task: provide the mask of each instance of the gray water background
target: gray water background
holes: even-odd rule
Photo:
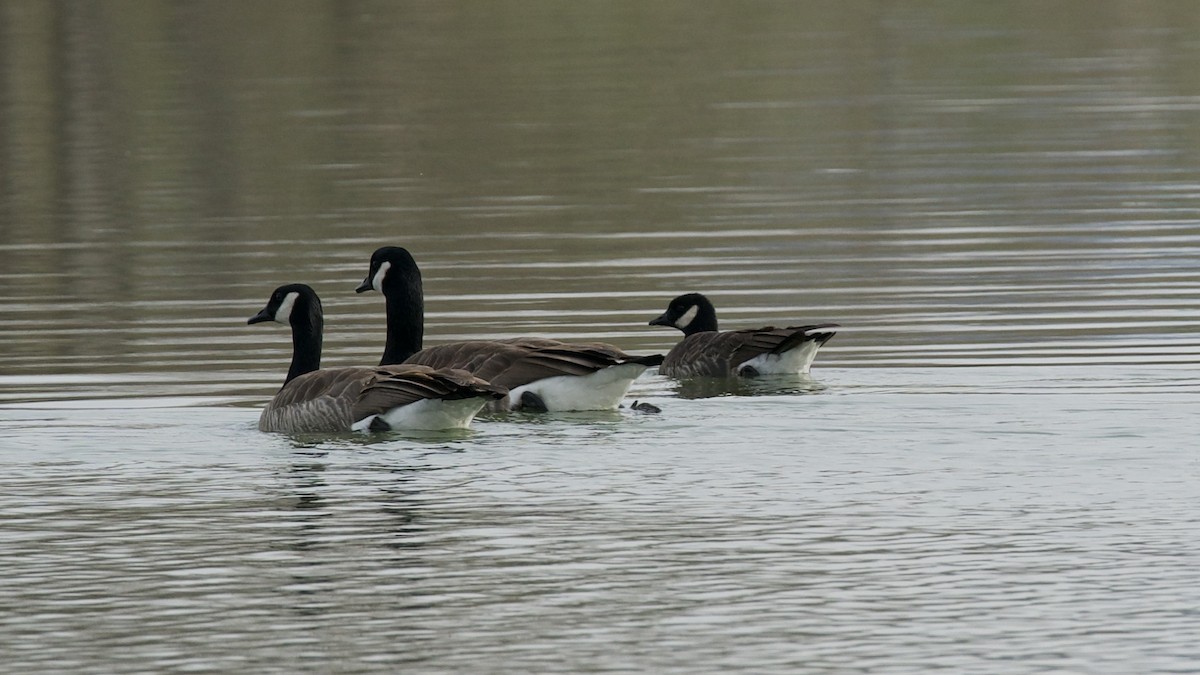
[[[1200,264],[1200,10],[1186,2],[730,3],[18,2],[0,1],[0,671],[13,672],[1011,672],[1193,672],[1200,661],[1200,509],[1196,366]],[[644,325],[682,291],[708,292],[726,327],[835,321],[845,326],[816,361],[812,381],[770,380],[733,389],[644,375],[629,394],[664,412],[488,417],[466,434],[294,439],[255,431],[257,409],[281,383],[289,352],[284,329],[244,325],[278,283],[307,282],[323,296],[327,318],[325,366],[373,364],[383,346],[382,299],[353,293],[372,250],[382,243],[408,246],[426,274],[427,341],[524,335],[607,340],[633,352],[666,351],[677,334]]]

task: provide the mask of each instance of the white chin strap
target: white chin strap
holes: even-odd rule
[[[698,312],[699,306],[694,305],[689,309],[675,322],[675,326],[680,329],[685,329],[695,318]]]
[[[382,293],[382,283],[391,265],[390,261],[385,261],[380,266],[377,272],[372,278],[372,288],[376,291]]]
[[[294,306],[295,302],[298,297],[298,293],[293,291],[288,293],[284,298],[279,307],[276,311],[274,317],[274,321],[286,325],[290,323],[290,316]]]

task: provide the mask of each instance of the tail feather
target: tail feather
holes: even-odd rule
[[[665,358],[665,354],[650,354],[652,355],[638,356],[632,356],[624,362],[642,365],[649,367],[658,366],[662,364]]]
[[[822,345],[836,335],[836,328],[841,327],[837,324],[829,323],[795,327],[789,327],[786,329],[793,332],[770,352],[779,354],[790,350],[805,342],[815,341]]]

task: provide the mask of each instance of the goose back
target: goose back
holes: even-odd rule
[[[456,367],[511,390],[508,402],[498,407],[516,407],[525,391],[539,395],[549,410],[607,409],[616,406],[632,381],[649,367],[662,363],[664,355],[633,356],[605,343],[567,343],[541,338],[518,338],[509,340],[459,342],[427,348],[411,356],[406,362],[436,367]]]
[[[674,377],[749,375],[775,373],[807,373],[818,348],[835,335],[836,324],[815,324],[815,325],[780,328],[770,327],[719,332],[707,331],[686,335],[667,355],[660,369],[661,374]]]
[[[425,401],[459,401],[478,398],[478,404],[466,419],[450,426],[464,426],[488,400],[502,398],[507,392],[504,388],[493,385],[462,371],[442,370],[416,365],[368,368],[357,367],[316,370],[292,379],[268,402],[259,419],[259,430],[292,433],[333,432],[350,431],[365,420],[387,416],[391,411]]]
[[[370,378],[371,370],[364,368],[339,368],[312,371],[289,380],[264,407],[259,419],[258,428],[262,431],[295,433],[348,431],[353,424],[352,409]]]
[[[633,356],[605,343],[568,343],[538,338],[519,338],[509,340],[456,342],[424,349],[408,358],[405,362],[441,368],[450,367],[462,369],[495,384],[511,388],[549,377],[586,375],[608,367],[626,364],[634,364],[649,367],[662,363],[664,355]]]

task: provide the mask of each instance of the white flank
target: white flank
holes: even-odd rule
[[[437,399],[425,399],[386,411],[380,416],[392,429],[411,429],[424,430],[457,429],[467,428],[488,400],[482,396],[464,399],[453,400]]]
[[[295,302],[298,297],[298,293],[293,291],[288,293],[284,298],[279,307],[276,311],[274,317],[274,321],[287,325],[290,321],[290,316]]]
[[[608,367],[587,375],[577,376],[553,376],[511,389],[507,401],[510,407],[519,402],[524,391],[530,391],[541,397],[550,412],[596,410],[611,410],[617,408],[634,379],[647,369],[645,365],[629,363]]]
[[[370,430],[370,425],[379,415],[370,415],[352,424],[351,430],[357,432],[366,432]],[[260,427],[261,429],[261,422]]]
[[[814,360],[821,345],[815,341],[806,341],[797,347],[780,354],[762,354],[744,362],[737,367],[738,374],[746,367],[751,367],[760,374],[807,374]]]
[[[699,305],[693,305],[675,322],[675,326],[681,330],[686,328],[695,318],[699,309]]]
[[[382,283],[391,265],[390,261],[385,261],[380,266],[377,272],[372,278],[372,286],[375,291],[382,293]]]

